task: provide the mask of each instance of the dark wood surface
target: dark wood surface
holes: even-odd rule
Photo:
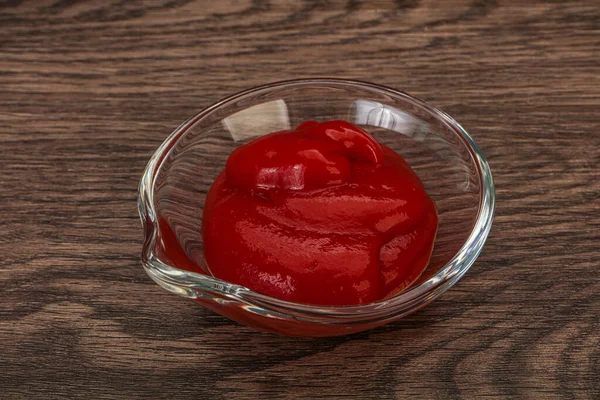
[[[0,9],[0,398],[289,398],[457,398],[600,399],[600,3],[593,1],[460,1],[414,0],[390,2],[243,1],[149,1],[3,0]],[[139,262],[142,234],[136,210],[136,186],[150,154],[177,125],[207,105],[235,91],[271,81],[312,76],[358,78],[402,89],[425,99],[453,115],[470,131],[489,159],[497,184],[497,217],[483,254],[462,281],[436,302],[397,323],[349,337],[313,340],[276,337],[240,326],[159,288],[146,276]]]

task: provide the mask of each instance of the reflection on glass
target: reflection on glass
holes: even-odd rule
[[[359,125],[375,126],[395,131],[409,137],[421,142],[427,137],[428,131],[428,125],[407,113],[386,105],[373,101],[359,99],[354,101],[352,108],[352,115],[354,115],[355,123]]]
[[[225,127],[231,134],[235,142],[264,135],[273,132],[290,129],[290,124],[287,106],[283,100],[280,99],[256,105],[242,110],[225,118],[222,122]]]

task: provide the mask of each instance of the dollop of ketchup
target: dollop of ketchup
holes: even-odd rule
[[[315,305],[352,305],[369,303],[398,293],[417,279],[429,262],[437,229],[437,215],[434,203],[428,196],[419,178],[402,158],[363,130],[347,122],[341,121],[316,122],[308,120],[293,131],[276,132],[253,140],[232,152],[223,171],[213,183],[206,200],[202,228],[206,263],[213,276],[280,299]]]

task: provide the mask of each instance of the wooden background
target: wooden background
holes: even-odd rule
[[[459,398],[600,399],[600,4],[596,1],[451,1],[423,0],[322,2],[221,0],[217,1],[156,0],[152,1],[0,0],[0,398],[264,398]],[[438,301],[398,323],[349,337],[311,340],[279,337],[247,329],[162,290],[146,276],[139,262],[142,234],[136,210],[136,186],[148,159],[165,137],[179,124],[204,107],[234,91],[277,80],[314,76],[329,76],[362,79],[402,89],[430,101],[456,117],[474,137],[488,156],[497,184],[497,218],[483,254],[465,278]]]

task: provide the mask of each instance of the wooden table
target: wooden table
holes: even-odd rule
[[[474,398],[600,399],[600,8],[598,2],[447,1],[421,0],[330,3],[283,1],[34,1],[4,0],[0,8],[0,398],[263,398]],[[248,329],[161,289],[146,276],[139,262],[142,234],[136,210],[136,187],[149,156],[177,125],[204,107],[234,91],[271,81],[314,76],[357,78],[395,87],[426,99],[456,117],[469,130],[488,157],[497,183],[497,216],[484,252],[466,277],[439,300],[403,320],[375,330],[348,337],[312,340],[278,337]]]

